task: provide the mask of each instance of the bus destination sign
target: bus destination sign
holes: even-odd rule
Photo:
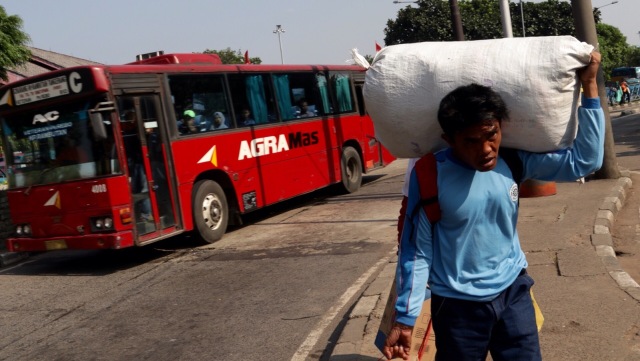
[[[33,83],[20,86],[13,88],[13,95],[17,106],[18,105],[22,105],[42,100],[56,97],[69,94],[69,88],[66,75],[44,80]]]

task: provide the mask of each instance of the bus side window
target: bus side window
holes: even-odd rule
[[[235,114],[235,118],[238,127],[265,124],[274,118],[270,115],[275,114],[274,103],[268,100],[273,98],[269,78],[267,74],[230,74],[228,78],[230,90],[230,94]]]
[[[333,113],[342,113],[354,111],[354,107],[350,77],[348,74],[339,72],[333,72],[330,76],[330,81],[331,93],[333,100],[335,112]]]
[[[221,128],[223,124],[217,125],[214,120],[216,113],[225,114],[229,114],[229,101],[224,84],[224,77],[221,75],[173,75],[169,77],[171,93],[174,100],[174,106],[176,126],[180,135],[191,134],[205,132],[233,127],[233,124],[225,117],[226,128]]]
[[[310,73],[290,73],[286,74],[274,74],[274,83],[279,105],[280,114],[283,121],[301,118],[305,118],[328,114],[328,110],[325,104],[328,104],[328,96],[326,91],[324,92],[325,96],[323,99],[323,93],[321,89],[318,85],[318,75]]]

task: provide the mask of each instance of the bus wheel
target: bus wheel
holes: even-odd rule
[[[357,191],[360,187],[362,180],[362,162],[358,153],[353,147],[345,147],[343,150],[341,160],[341,169],[342,183],[345,190],[349,193]]]
[[[201,180],[196,183],[194,187],[193,210],[194,221],[200,236],[203,240],[209,243],[215,242],[222,238],[227,228],[229,217],[229,211],[225,193],[218,183],[210,180]]]

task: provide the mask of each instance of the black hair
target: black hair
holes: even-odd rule
[[[445,96],[440,103],[438,114],[438,121],[444,133],[448,136],[453,137],[456,133],[474,125],[481,124],[490,120],[496,120],[501,124],[503,120],[508,119],[508,110],[501,96],[489,87],[473,83],[469,85],[458,87]]]

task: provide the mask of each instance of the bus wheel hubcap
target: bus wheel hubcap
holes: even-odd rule
[[[346,175],[348,179],[353,181],[355,177],[356,169],[355,171],[356,166],[355,165],[355,161],[351,159],[349,159],[346,169]]]
[[[217,196],[213,194],[209,194],[203,199],[202,212],[202,216],[205,223],[210,229],[214,230],[219,226],[222,216],[222,210],[220,202]]]

